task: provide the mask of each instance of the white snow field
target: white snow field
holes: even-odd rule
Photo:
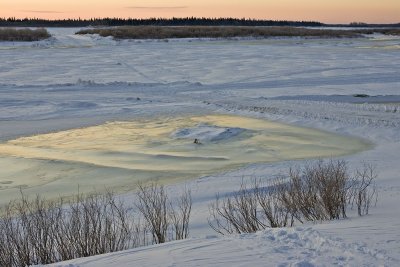
[[[249,161],[242,165],[168,183],[167,188],[173,195],[186,187],[191,189],[193,197],[190,239],[54,264],[53,266],[330,266],[399,266],[400,259],[400,38],[376,35],[363,39],[311,39],[289,38],[258,40],[218,40],[120,41],[94,36],[76,36],[72,34],[79,29],[48,29],[54,36],[49,40],[32,43],[0,42],[0,194],[4,195],[11,188],[25,183],[17,173],[31,173],[33,180],[47,179],[62,160],[71,164],[64,169],[70,175],[83,170],[76,166],[62,153],[45,163],[43,158],[31,159],[24,148],[18,153],[9,153],[4,149],[10,144],[27,146],[21,140],[35,140],[30,145],[44,153],[45,148],[68,146],[68,139],[48,139],[44,137],[122,122],[173,120],[184,117],[233,116],[275,123],[323,133],[366,145],[349,153],[328,153],[321,156],[346,159],[353,170],[366,162],[375,165],[379,174],[377,182],[379,196],[377,206],[372,208],[369,215],[360,217],[350,210],[348,219],[313,224],[299,225],[294,228],[270,229],[255,234],[219,236],[207,225],[208,205],[214,201],[216,193],[229,194],[237,190],[242,182],[258,177],[267,180],[286,172],[292,166],[301,166],[310,161],[296,157],[273,161]],[[247,132],[245,125],[212,125],[199,123],[195,125],[182,125],[168,135],[175,143],[200,137],[206,142],[235,141]],[[67,186],[79,185],[79,177],[69,181],[60,177],[52,177],[44,184],[54,191],[58,182],[63,181]],[[95,178],[108,176],[103,169],[94,168],[86,173],[87,177],[93,176],[93,184],[102,184]],[[110,175],[106,180],[117,185],[121,178]],[[121,195],[129,201],[134,196],[130,190]],[[100,160],[98,154],[92,159]]]

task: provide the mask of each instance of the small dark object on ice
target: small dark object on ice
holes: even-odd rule
[[[366,98],[370,96],[366,94],[354,94],[353,97]]]
[[[196,138],[194,141],[194,144],[201,144],[200,140]]]

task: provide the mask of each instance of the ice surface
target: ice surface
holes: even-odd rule
[[[73,194],[77,192],[86,193],[94,190],[101,191],[107,188],[119,192],[135,188],[137,183],[155,180],[164,183],[203,176],[252,163],[335,156],[350,154],[371,148],[370,144],[359,139],[341,136],[312,129],[303,128],[238,116],[216,115],[195,117],[157,118],[150,120],[144,120],[108,123],[101,125],[15,139],[0,145],[0,178],[12,182],[1,186],[2,192],[0,203],[6,203],[14,198],[20,187],[24,187],[24,192],[27,196],[39,194],[45,197]],[[240,124],[243,128],[234,127]],[[196,145],[195,139],[199,140]]]

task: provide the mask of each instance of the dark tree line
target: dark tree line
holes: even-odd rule
[[[130,18],[126,19],[122,18],[102,18],[80,19],[68,19],[52,20],[33,18],[26,18],[22,19],[12,18],[0,18],[0,26],[23,27],[75,27],[98,26],[144,26],[148,25],[155,26],[324,26],[323,23],[311,21],[297,21],[275,20],[238,19],[236,18],[202,18],[189,17],[185,18],[174,18],[170,19],[160,18],[138,19]]]

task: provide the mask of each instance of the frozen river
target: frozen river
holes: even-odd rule
[[[93,36],[77,36],[73,34],[77,29],[49,29],[53,36],[50,40],[32,43],[20,43],[4,42],[0,44],[0,140],[7,141],[23,136],[30,136],[102,124],[108,121],[131,121],[144,118],[154,123],[139,126],[132,122],[131,127],[148,128],[148,132],[128,134],[130,138],[146,137],[160,127],[169,133],[187,125],[177,118],[224,113],[240,114],[241,110],[258,105],[264,106],[265,100],[282,105],[282,98],[303,96],[303,100],[311,99],[309,95],[354,94],[395,95],[399,87],[399,60],[393,60],[399,53],[400,39],[377,36],[367,39],[310,39],[220,40],[119,41]],[[84,140],[67,138],[61,133],[35,136],[30,139],[19,139],[0,146],[1,164],[0,190],[13,190],[2,194],[6,199],[12,198],[20,187],[26,189],[36,187],[32,192],[42,192],[45,184],[53,194],[61,194],[66,187],[69,194],[79,186],[92,190],[93,178],[97,181],[96,185],[132,188],[135,181],[142,179],[174,179],[196,177],[241,164],[340,155],[362,150],[367,147],[363,142],[297,128],[283,128],[273,134],[284,141],[273,140],[281,145],[263,148],[262,144],[272,144],[261,137],[250,145],[258,151],[252,155],[238,156],[249,143],[229,142],[222,146],[205,146],[202,160],[187,151],[185,157],[198,159],[187,164],[185,169],[167,167],[183,160],[174,154],[174,161],[158,155],[168,155],[172,147],[183,145],[166,139],[159,147],[151,147],[146,139],[133,150],[121,151],[124,138],[119,138],[117,126],[113,135],[95,137],[97,132],[102,133],[110,124],[86,130],[72,130]],[[227,124],[232,128],[252,130],[252,126],[245,128],[246,118]],[[261,113],[281,113],[278,108],[265,109]],[[316,144],[306,146],[310,139]],[[216,157],[229,160],[209,160]],[[275,148],[281,152],[271,153]]]
[[[54,36],[49,40],[32,43],[0,43],[0,202],[19,196],[19,185],[25,192],[55,195],[71,192],[80,185],[88,189],[103,185],[122,186],[129,191],[133,177],[174,181],[167,189],[175,194],[185,187],[191,188],[194,202],[191,235],[200,237],[170,246],[152,248],[157,256],[153,265],[162,265],[179,244],[185,249],[172,260],[179,262],[189,250],[210,263],[218,262],[222,250],[227,260],[256,266],[266,263],[262,256],[269,255],[279,263],[339,264],[351,266],[393,266],[399,261],[400,231],[398,205],[400,193],[400,41],[399,37],[375,35],[368,38],[348,39],[311,39],[289,38],[258,40],[212,40],[120,41],[92,36],[74,36],[75,29],[48,29]],[[224,239],[203,237],[213,233],[208,226],[208,205],[214,201],[216,194],[233,194],[243,181],[256,177],[267,180],[283,173],[296,164],[305,165],[311,158],[332,156],[348,161],[353,170],[366,162],[375,165],[380,176],[377,180],[379,197],[378,206],[371,209],[371,215],[310,226],[312,230],[291,229],[308,241],[304,246],[296,241],[282,243],[290,249],[287,254],[275,250],[282,235],[273,232],[264,234],[256,241],[232,237],[227,247]],[[128,263],[150,258],[139,253],[125,254]],[[203,253],[195,248],[200,242],[207,251]],[[322,247],[314,248],[322,240],[327,240]],[[194,139],[199,139],[203,145],[193,144]]]
[[[215,40],[127,41],[118,41],[90,36],[77,36],[72,34],[79,29],[50,29],[52,39],[35,43],[0,43],[0,140],[61,129],[65,129],[118,119],[186,113],[195,114],[214,112],[216,107],[204,104],[222,101],[255,101],[278,96],[353,94],[390,95],[398,94],[400,79],[398,71],[400,67],[399,54],[400,38],[377,36],[367,39],[294,39],[243,40],[239,41]]]
[[[363,141],[286,126],[274,133],[274,137],[268,141],[266,129],[248,142],[229,142],[221,146],[203,146],[203,154],[200,158],[187,148],[184,156],[171,153],[171,147],[183,145],[156,135],[151,142],[145,138],[162,128],[164,134],[189,125],[178,118],[230,112],[223,106],[229,103],[237,113],[241,105],[254,104],[276,97],[315,94],[321,95],[340,94],[396,94],[399,82],[398,72],[400,61],[388,60],[398,55],[400,39],[376,36],[372,39],[312,39],[220,40],[119,41],[93,36],[77,36],[73,34],[77,29],[49,29],[53,36],[50,40],[32,43],[19,43],[5,42],[0,44],[0,139],[9,142],[0,146],[1,163],[0,184],[5,199],[11,199],[20,187],[31,193],[69,194],[78,190],[91,190],[103,186],[129,189],[140,179],[169,179],[193,178],[247,163],[264,162],[343,155],[362,150],[368,147]],[[129,130],[115,126],[107,136],[100,135],[113,124],[69,131],[68,129],[102,124],[108,121],[134,120],[145,119],[154,122],[143,125],[131,122]],[[228,127],[252,131],[252,123],[243,118],[232,123]],[[30,139],[11,139],[62,130],[66,132],[35,136]],[[133,138],[140,139],[142,135],[141,145],[128,143]],[[241,153],[245,147],[258,151],[251,154]],[[210,160],[214,154],[227,160]],[[134,132],[135,128],[148,128],[146,132]],[[153,147],[158,138],[164,143]],[[202,140],[201,130],[198,138]]]

